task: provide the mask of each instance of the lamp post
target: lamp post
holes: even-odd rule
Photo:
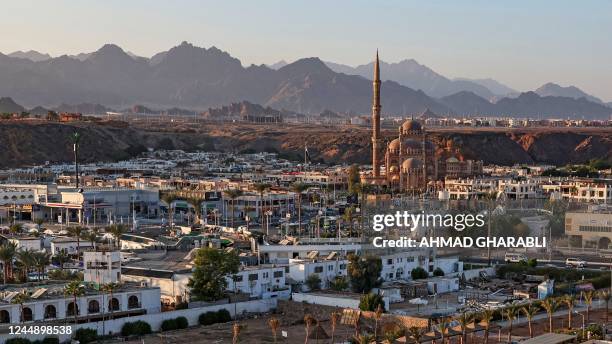
[[[78,132],[74,132],[70,137],[71,140],[73,144],[74,160],[76,189],[77,188],[78,190],[79,186],[79,174],[78,157],[78,153],[81,136]]]
[[[574,313],[581,316],[582,318],[582,331],[584,335],[585,325],[585,315],[577,311],[574,311]],[[571,323],[570,326],[571,328]]]

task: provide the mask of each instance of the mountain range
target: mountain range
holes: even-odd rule
[[[11,97],[23,105],[52,107],[58,104],[96,104],[119,109],[128,108],[135,104],[152,107],[180,107],[189,110],[199,110],[245,101],[276,109],[311,114],[329,110],[341,113],[365,114],[370,112],[372,63],[355,67],[326,62],[314,57],[300,59],[291,63],[281,62],[270,67],[264,65],[244,67],[239,60],[215,47],[203,48],[184,43],[148,58],[136,56],[110,43],[93,52],[53,58],[32,51],[11,56],[0,54],[0,95]],[[575,88],[548,84],[533,92],[523,93],[511,98],[499,93],[515,90],[493,80],[448,79],[413,60],[404,60],[397,63],[381,63],[383,113],[404,116],[421,113],[427,109],[440,114],[536,115],[546,117],[578,116],[587,118],[608,117],[612,111],[599,100]],[[490,99],[500,99],[495,103]]]

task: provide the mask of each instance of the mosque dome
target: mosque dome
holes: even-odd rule
[[[398,138],[396,138],[389,143],[388,148],[390,150],[398,150],[400,145],[400,142]]]
[[[402,131],[405,132],[409,132],[420,131],[422,130],[422,126],[421,125],[418,121],[410,119],[412,120],[410,120],[405,121],[402,125]]]
[[[418,169],[422,167],[422,162],[418,159],[412,158],[408,158],[410,159],[406,159],[402,164],[402,169],[405,170]]]
[[[392,174],[397,172],[398,171],[398,167],[396,166],[391,166],[389,170]]]
[[[448,162],[455,163],[459,161],[458,159],[454,157],[451,157],[447,159],[446,162]]]

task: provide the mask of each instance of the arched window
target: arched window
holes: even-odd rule
[[[28,307],[24,307],[22,313],[23,318],[23,322],[33,321],[33,314],[32,309]]]
[[[45,308],[44,320],[45,319],[53,319],[57,317],[56,307],[52,305],[47,305]]]
[[[78,305],[77,306],[74,302],[70,302],[68,305],[66,315],[69,316],[74,316],[79,314]]]
[[[10,323],[10,313],[6,310],[1,310],[0,313],[0,323]]]
[[[100,306],[98,301],[96,300],[90,300],[88,306],[88,313],[99,313],[100,311]]]
[[[136,308],[140,308],[139,301],[138,297],[135,295],[131,295],[128,299],[128,308],[131,309]]]
[[[109,310],[112,311],[118,311],[120,308],[119,302],[117,298],[113,298],[109,300]]]

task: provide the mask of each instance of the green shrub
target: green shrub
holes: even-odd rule
[[[537,259],[533,258],[532,258],[528,260],[527,265],[532,268],[535,268],[537,265]]]
[[[176,330],[177,328],[177,323],[176,319],[166,319],[168,320],[164,320],[161,325],[161,330],[164,331]]]
[[[134,335],[138,336],[142,335],[149,334],[152,332],[151,327],[147,322],[141,321],[138,321],[134,322],[129,322],[124,324],[121,331],[122,336],[129,336]]]
[[[182,317],[178,317],[175,319],[176,323],[177,329],[184,329],[188,327],[189,325],[188,321],[186,317],[180,316]]]
[[[434,270],[433,275],[433,276],[440,277],[445,275],[443,270],[439,267],[438,267]]]
[[[202,313],[199,317],[199,323],[202,325],[210,325],[218,322],[217,319],[217,313],[215,312],[204,312],[206,313]]]
[[[428,277],[428,273],[421,267],[417,267],[411,270],[411,276],[413,280],[424,279]]]
[[[10,338],[4,343],[9,344],[31,344],[31,342],[29,339],[23,338]]]
[[[217,311],[217,322],[228,322],[232,320],[230,312],[226,309],[221,309]]]
[[[360,310],[365,311],[376,311],[379,305],[380,305],[384,312],[385,306],[385,304],[382,296],[378,294],[370,293],[371,294],[366,294],[361,297],[360,300],[359,306]]]

